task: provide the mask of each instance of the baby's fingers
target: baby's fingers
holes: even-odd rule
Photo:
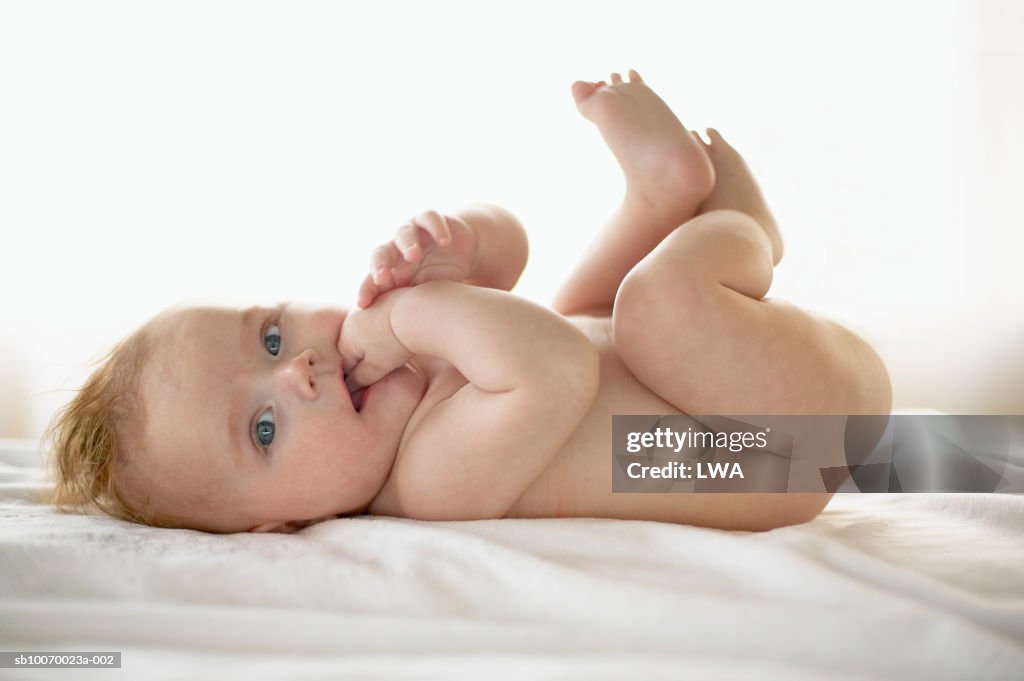
[[[391,269],[399,264],[402,260],[402,255],[394,241],[378,247],[373,252],[371,256],[371,270],[373,281],[376,285],[385,289],[389,289],[394,287],[394,283],[391,275]]]
[[[422,248],[419,242],[418,232],[419,228],[413,221],[400,226],[392,242],[401,256],[408,262],[414,262],[422,256]]]
[[[368,275],[364,280],[360,286],[358,294],[357,303],[358,307],[366,309],[381,292],[375,283],[372,276]]]
[[[417,225],[427,231],[436,243],[442,246],[446,246],[451,243],[451,232],[445,216],[434,210],[430,210],[417,215],[413,220],[413,224]]]
[[[360,368],[361,364],[357,364],[347,371],[344,379],[346,386],[350,393],[354,392],[366,386],[359,383],[357,376],[357,370]]]
[[[353,365],[345,374],[345,379],[346,386],[350,392],[354,392],[360,389],[373,384],[388,374],[392,370],[381,366],[376,365],[371,361],[364,357]]]

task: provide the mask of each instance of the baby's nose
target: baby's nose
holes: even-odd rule
[[[320,356],[313,349],[309,349],[280,365],[279,375],[288,388],[304,399],[314,399],[317,394],[317,386],[316,367],[322,363]]]

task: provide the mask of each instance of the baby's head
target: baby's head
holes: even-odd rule
[[[273,308],[185,307],[163,312],[114,348],[73,399],[56,418],[49,431],[56,473],[55,503],[65,507],[94,504],[113,516],[162,527],[184,527],[216,532],[286,530],[332,516],[364,512],[389,475],[402,432],[422,394],[421,381],[408,366],[375,383],[364,410],[346,387],[338,345],[347,310],[281,305]]]

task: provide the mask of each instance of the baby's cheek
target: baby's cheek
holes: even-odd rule
[[[342,426],[342,418],[340,414],[324,413],[307,423],[304,429],[301,445],[305,455],[298,458],[309,466],[321,461],[328,461],[336,457],[344,443],[345,430]]]

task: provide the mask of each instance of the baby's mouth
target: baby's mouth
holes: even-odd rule
[[[342,370],[341,375],[343,384],[346,390],[349,392],[351,401],[356,411],[360,411],[362,405],[364,392],[368,386],[366,386],[354,389],[350,388],[347,382],[345,373]]]
[[[356,390],[351,393],[351,397],[353,405],[356,411],[359,412],[362,406],[363,398],[364,393],[366,389],[365,387]]]

